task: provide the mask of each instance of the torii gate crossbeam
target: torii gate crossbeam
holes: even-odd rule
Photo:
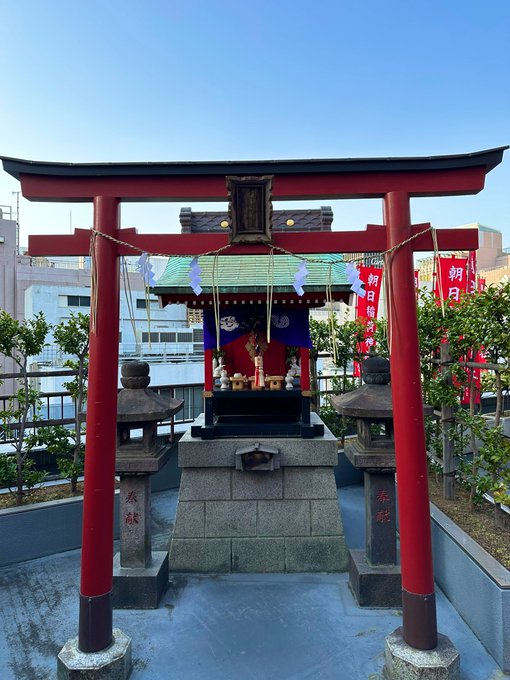
[[[505,147],[471,154],[420,158],[300,161],[250,161],[230,163],[80,164],[46,163],[3,158],[4,169],[20,180],[23,195],[33,201],[94,201],[94,230],[148,252],[194,255],[217,249],[228,243],[225,235],[139,235],[133,230],[119,230],[121,201],[174,201],[227,200],[225,176],[270,174],[274,177],[273,198],[280,200],[319,198],[383,197],[385,226],[370,226],[366,232],[341,232],[310,234],[274,234],[273,245],[297,253],[385,251],[405,242],[414,234],[427,230],[428,225],[410,225],[410,197],[475,194],[483,188],[486,174],[501,161]],[[386,262],[391,292],[389,303],[396,462],[398,480],[404,640],[417,649],[432,649],[438,644],[433,576],[425,446],[412,251],[433,249],[430,231],[393,251]],[[89,653],[106,648],[112,640],[112,609],[113,515],[118,349],[119,254],[132,254],[131,248],[97,235],[94,244],[97,278],[95,289],[97,315],[91,331],[80,608],[79,648]],[[30,255],[87,255],[90,243],[90,230],[80,230],[73,236],[30,237],[29,248]],[[438,249],[477,249],[478,243],[476,230],[438,230]],[[267,245],[236,245],[224,251],[224,255],[268,252]]]

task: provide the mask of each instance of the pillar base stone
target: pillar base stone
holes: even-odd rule
[[[383,680],[460,680],[460,655],[447,636],[438,634],[438,643],[436,648],[431,650],[418,650],[405,643],[402,632],[400,627],[386,637],[385,648],[385,663],[383,671]]]
[[[158,607],[161,598],[168,586],[168,551],[154,551],[152,555],[152,562],[150,566],[145,568],[126,568],[120,566],[120,553],[115,554],[113,565],[113,607],[117,609],[121,608],[128,609],[154,609]]]
[[[132,663],[131,639],[119,629],[113,629],[113,643],[105,649],[98,652],[83,652],[79,649],[77,637],[68,641],[59,653],[57,659],[57,680],[127,680],[131,672]]]

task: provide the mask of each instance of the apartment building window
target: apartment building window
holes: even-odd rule
[[[160,332],[159,334],[161,343],[175,343],[176,341],[176,333],[174,332]]]
[[[150,334],[147,332],[142,332],[142,342],[144,343],[148,343],[149,341],[149,334],[150,336],[150,342],[153,343],[159,343],[159,333],[151,332]]]
[[[193,309],[187,308],[187,321],[188,325],[203,324],[203,311],[200,309]]]
[[[72,307],[90,307],[91,300],[90,296],[68,295],[67,298],[67,306]]]
[[[136,301],[136,308],[139,309],[146,309],[147,307],[147,302],[146,298],[137,298]],[[152,308],[159,308],[159,302],[157,298],[150,298],[149,300],[151,309]]]
[[[191,332],[151,332],[150,335],[150,343],[173,343],[177,342],[182,343],[191,343],[193,340],[193,336]],[[149,332],[142,332],[142,342],[145,343],[149,342]]]
[[[204,339],[204,333],[203,328],[198,328],[200,329],[193,329],[193,342],[196,343],[203,343]]]

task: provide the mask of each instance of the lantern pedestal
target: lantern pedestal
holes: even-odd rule
[[[121,566],[121,556],[118,552],[113,559],[113,608],[138,609],[146,609],[157,608],[160,600],[168,585],[168,551],[153,551],[151,563],[147,567],[135,568],[131,567],[127,568]]]
[[[151,537],[151,496],[150,475],[159,471],[166,463],[170,454],[169,443],[162,443],[157,436],[157,422],[173,416],[184,405],[181,400],[165,399],[148,388],[149,382],[149,366],[144,362],[133,361],[122,364],[122,382],[124,389],[119,392],[117,420],[117,449],[115,471],[120,477],[120,552],[114,556],[113,589],[113,607],[118,608],[133,608],[142,609],[157,608],[160,598],[168,584],[168,553],[164,551],[152,552]],[[132,431],[142,429],[142,438],[132,438]]]
[[[345,445],[345,455],[355,468],[364,469],[365,511],[365,550],[351,550],[349,561],[349,584],[360,606],[373,607],[389,607],[400,608],[402,604],[401,574],[396,543],[396,506],[394,472],[395,459],[394,452],[391,448],[385,451],[364,449],[357,439]],[[367,465],[374,466],[367,469]]]
[[[401,608],[402,604],[401,570],[399,564],[396,539],[395,449],[393,431],[393,413],[390,383],[389,361],[380,357],[372,356],[363,362],[362,368],[365,385],[351,392],[331,398],[331,402],[336,411],[342,415],[355,418],[357,426],[357,438],[345,443],[345,455],[354,467],[364,471],[365,511],[365,550],[351,550],[349,561],[349,584],[360,606]],[[423,407],[430,413],[430,407]]]
[[[401,570],[399,565],[374,566],[369,563],[364,550],[349,550],[349,585],[360,607],[368,607],[401,608],[402,602]]]
[[[113,565],[113,608],[125,608],[144,609],[157,608],[160,599],[168,584],[168,551],[152,552],[151,547],[151,495],[149,474],[124,474],[120,473],[120,552],[115,555]],[[159,456],[160,469],[168,459],[168,449],[164,455]]]

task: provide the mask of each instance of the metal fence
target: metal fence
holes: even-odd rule
[[[28,431],[32,431],[36,428],[57,425],[62,425],[71,428],[75,421],[75,404],[69,392],[65,391],[57,392],[44,392],[40,394],[40,398],[37,408],[29,413]],[[190,423],[203,411],[203,384],[189,384],[185,385],[167,385],[151,386],[151,389],[164,397],[180,399],[184,399],[184,405],[182,410],[174,416],[174,425]],[[0,443],[7,444],[15,441],[14,432],[20,425],[14,421],[5,426],[0,428]],[[15,395],[0,395],[0,411],[8,411],[12,400],[16,399]],[[164,428],[170,425],[171,419],[159,423],[158,427]]]

